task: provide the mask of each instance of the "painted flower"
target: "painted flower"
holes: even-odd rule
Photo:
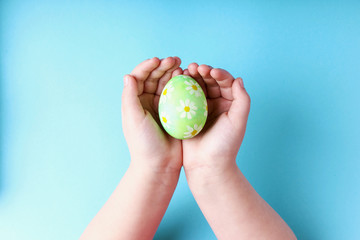
[[[171,120],[169,118],[168,114],[164,112],[161,112],[160,114],[160,118],[162,125],[166,128],[170,128]]]
[[[166,102],[167,99],[171,98],[171,94],[174,90],[174,86],[173,86],[170,84],[164,88],[161,94],[160,103],[162,103]]]
[[[204,100],[204,107],[205,111],[204,112],[204,116],[207,117],[208,113],[208,107],[207,102],[208,101]]]
[[[186,118],[191,119],[193,114],[194,115],[196,114],[195,110],[197,110],[197,107],[196,107],[194,102],[192,102],[188,99],[186,99],[185,102],[182,100],[180,100],[180,105],[181,106],[177,107],[177,112],[178,110],[181,114],[180,117],[183,118],[188,117]]]
[[[193,128],[189,126],[186,126],[188,131],[184,133],[184,138],[189,138],[193,137],[198,134],[201,130],[201,127],[196,124],[195,124]]]
[[[186,81],[185,82],[186,86],[187,84],[186,90],[188,90],[190,94],[195,94],[196,98],[197,97],[201,96],[201,88],[200,86],[196,81],[188,79],[190,80]]]

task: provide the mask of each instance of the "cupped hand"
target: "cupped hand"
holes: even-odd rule
[[[232,166],[236,165],[236,157],[244,136],[250,107],[250,99],[245,89],[241,78],[236,79],[228,72],[219,68],[213,68],[207,65],[199,65],[195,63],[191,63],[185,71],[184,69],[184,74],[191,76],[201,85],[207,98],[208,106],[208,118],[204,128],[196,137],[187,140],[183,140],[183,163],[185,171],[195,169],[201,168],[205,170],[210,169],[216,169],[220,170]]]
[[[158,109],[159,97],[163,88],[170,78],[183,72],[180,67],[181,61],[179,57],[169,57],[161,60],[155,57],[144,61],[134,68],[130,74],[124,76],[124,88],[122,98],[122,121],[124,134],[131,154],[131,164],[137,164],[138,167],[146,167],[155,171],[180,171],[182,164],[182,152],[181,141],[171,137],[162,130],[158,115]]]

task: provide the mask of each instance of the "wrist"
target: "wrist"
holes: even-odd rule
[[[152,186],[164,188],[174,188],[178,181],[180,173],[181,168],[164,167],[152,166],[147,166],[139,163],[138,165],[136,161],[131,161],[128,171],[132,176],[145,184]]]
[[[181,171],[182,165],[182,159],[181,152],[171,153],[173,152],[167,153],[163,153],[159,154],[155,153],[139,153],[135,151],[130,151],[131,161],[130,166],[134,165],[136,168],[140,168],[150,172],[161,173],[173,173],[175,174]]]
[[[200,164],[196,166],[186,167],[184,166],[186,176],[190,189],[192,190],[212,188],[223,185],[240,172],[240,171],[236,163],[235,159],[230,160],[228,159],[221,159],[219,158],[215,160],[207,159],[202,159],[204,164]],[[210,162],[212,164],[206,164]]]
[[[186,172],[185,171],[189,187],[195,199],[201,208],[206,204],[214,205],[224,201],[228,201],[229,196],[231,196],[236,189],[241,189],[242,192],[248,192],[248,187],[249,185],[245,177],[235,163],[224,168],[216,169],[211,169],[211,171],[202,169],[193,169],[195,170],[190,172]]]

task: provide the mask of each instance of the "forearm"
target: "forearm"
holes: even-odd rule
[[[131,165],[125,174],[123,178],[109,199],[89,225],[80,239],[152,239],[156,231],[167,208],[176,186],[179,176],[179,172],[156,170],[141,169]]]
[[[199,206],[214,232],[219,239],[297,239],[292,231],[282,219],[255,191],[236,165],[234,160],[234,164],[225,168],[215,169],[207,168],[193,169],[188,171],[185,169],[190,188]]]

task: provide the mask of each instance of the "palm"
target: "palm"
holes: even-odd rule
[[[171,167],[180,169],[182,163],[181,148],[181,141],[172,138],[163,132],[158,117],[158,109],[159,96],[163,87],[173,75],[183,73],[179,66],[181,62],[179,58],[175,57],[170,57],[162,60],[157,58],[149,59],[141,63],[131,72],[130,76],[136,81],[132,93],[124,97],[123,108],[126,113],[123,120],[125,137],[129,143],[130,153],[137,155],[131,158],[139,156],[148,156],[144,163],[151,166],[152,168]]]
[[[230,155],[234,155],[233,147],[233,143],[237,136],[232,125],[232,123],[228,116],[228,112],[230,107],[229,101],[225,99],[222,98],[218,99],[208,99],[209,105],[209,111],[210,113],[207,120],[206,126],[198,136],[189,140],[183,141],[184,155],[184,166],[191,168],[204,165],[204,162],[199,162],[196,160],[202,158],[193,158],[190,153],[198,152],[200,148],[206,150],[200,152],[204,155],[214,158],[220,158],[227,157],[227,159],[234,156],[224,156],[224,152]],[[214,107],[219,106],[218,110],[217,108],[218,113],[216,113]]]
[[[158,108],[159,96],[155,94],[143,93],[139,98],[142,106],[145,111],[145,117],[143,123],[141,127],[140,132],[142,132],[143,140],[146,144],[142,145],[148,149],[144,150],[151,153],[151,155],[157,158],[163,159],[165,158],[172,159],[176,165],[181,165],[181,141],[173,138],[166,134],[163,130],[160,123],[158,115]]]
[[[234,97],[231,89],[234,79],[227,71],[220,69],[211,70],[211,68],[205,65],[198,66],[195,64],[191,64],[186,72],[197,80],[207,92],[207,96],[209,111],[207,122],[201,133],[197,136],[191,139],[183,141],[183,163],[185,168],[193,168],[201,166],[214,166],[214,164],[224,164],[218,159],[234,159],[240,146],[245,130],[247,115],[245,119],[242,116],[234,114],[233,109],[239,108],[239,101],[234,101]],[[214,159],[215,162],[204,161],[203,159]],[[202,156],[194,156],[194,153],[198,153]]]

